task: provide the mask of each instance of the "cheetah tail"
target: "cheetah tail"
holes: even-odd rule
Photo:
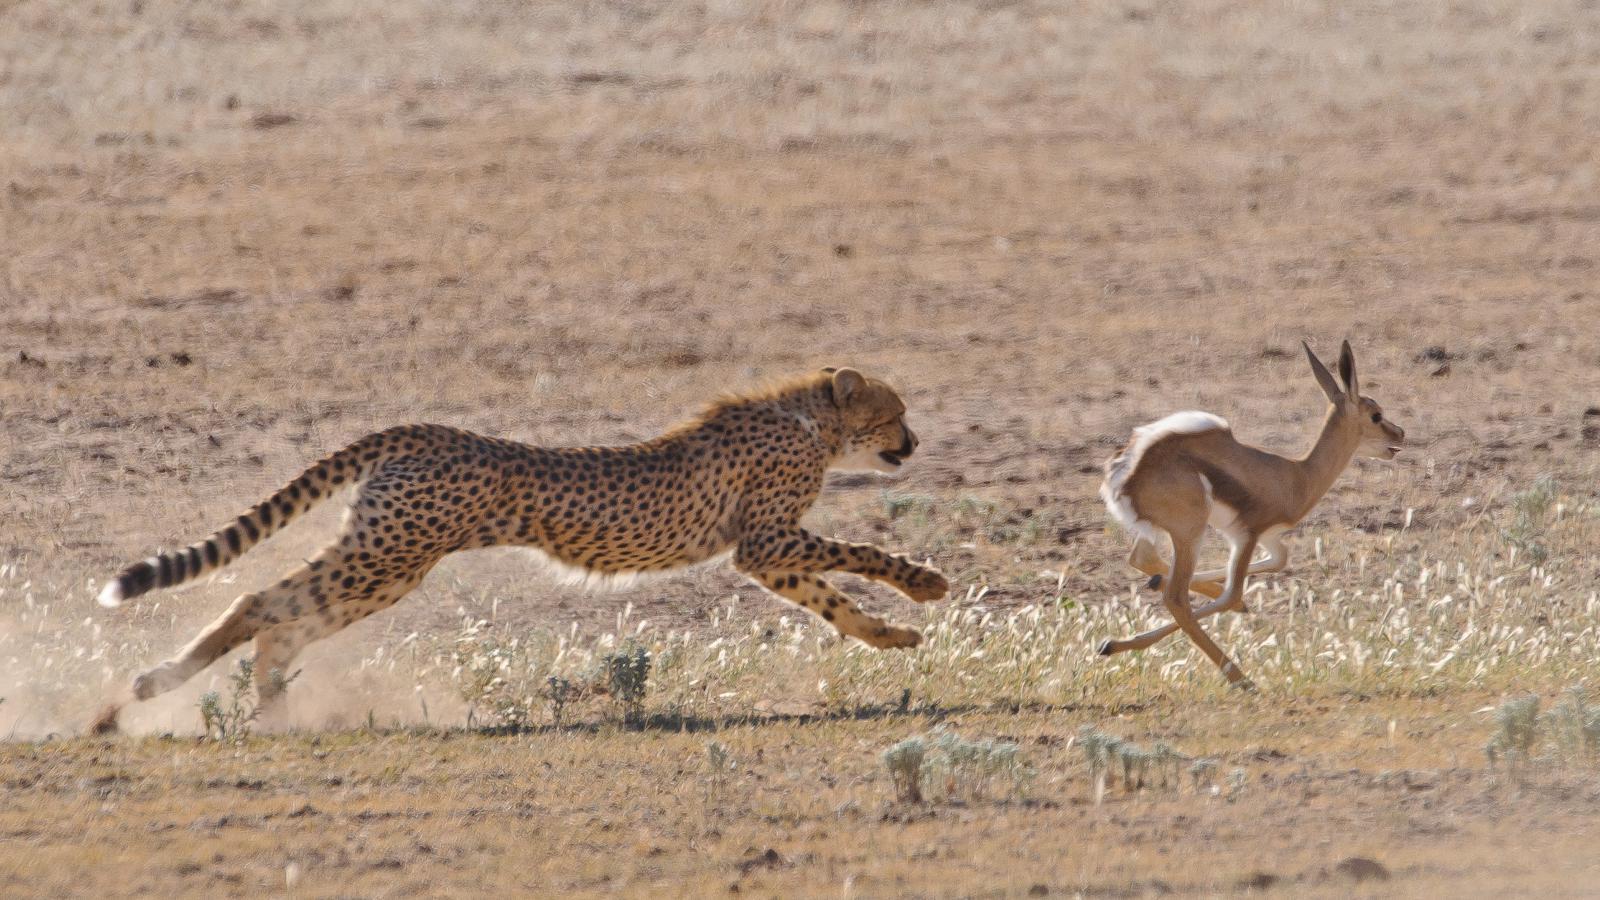
[[[366,436],[308,468],[301,475],[209,537],[180,550],[161,553],[125,568],[99,592],[97,603],[110,609],[153,589],[177,585],[227,565],[346,484],[359,483],[390,454],[386,451],[394,446],[385,432]]]

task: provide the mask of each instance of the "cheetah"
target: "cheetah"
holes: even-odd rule
[[[547,449],[439,425],[405,425],[367,435],[321,461],[205,540],[128,566],[103,588],[98,602],[109,608],[149,591],[180,584],[227,565],[320,501],[353,484],[356,490],[337,539],[268,589],[244,594],[177,654],[132,681],[132,700],[145,700],[175,689],[229,651],[254,638],[254,683],[264,717],[284,716],[284,672],[303,647],[400,601],[444,556],[457,551],[508,545],[530,547],[563,568],[602,578],[666,571],[704,562],[732,551],[732,566],[767,590],[816,614],[844,635],[878,648],[912,648],[922,641],[918,630],[870,616],[822,576],[829,571],[847,572],[888,584],[919,603],[941,599],[950,586],[941,572],[868,544],[837,541],[803,529],[800,520],[817,499],[829,469],[895,473],[919,444],[905,420],[906,406],[893,388],[852,368],[826,368],[764,390],[721,398],[695,418],[641,444]],[[119,705],[103,710],[93,729],[114,731]]]

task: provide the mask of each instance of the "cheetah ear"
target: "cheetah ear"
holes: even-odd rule
[[[831,384],[834,403],[839,407],[847,405],[857,393],[865,387],[865,379],[858,371],[851,368],[842,368],[831,371]]]

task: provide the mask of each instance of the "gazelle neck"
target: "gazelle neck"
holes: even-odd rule
[[[1338,405],[1330,406],[1317,440],[1305,456],[1295,462],[1302,476],[1300,483],[1303,495],[1299,500],[1298,516],[1303,516],[1322,498],[1348,466],[1360,442],[1360,425],[1342,411]]]

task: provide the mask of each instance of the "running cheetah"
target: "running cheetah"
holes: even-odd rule
[[[254,676],[262,710],[282,716],[283,674],[302,647],[399,601],[445,556],[455,551],[506,545],[530,546],[563,566],[594,576],[623,576],[685,567],[733,550],[732,565],[767,589],[817,614],[840,632],[878,648],[910,648],[921,643],[919,631],[870,616],[821,576],[828,571],[849,572],[888,584],[920,603],[945,597],[949,585],[942,573],[871,545],[830,540],[801,528],[800,519],[817,500],[827,469],[896,471],[919,443],[904,421],[905,404],[890,386],[850,368],[827,368],[764,391],[722,398],[694,419],[644,443],[620,447],[541,448],[439,425],[407,425],[368,435],[325,459],[208,538],[179,551],[155,556],[124,569],[98,596],[108,608],[155,588],[176,585],[226,565],[318,502],[350,484],[357,487],[338,539],[269,589],[244,594],[176,656],[134,679],[131,694],[140,701],[173,689],[243,642],[255,638]],[[96,731],[113,731],[118,707],[109,707],[95,724]]]

